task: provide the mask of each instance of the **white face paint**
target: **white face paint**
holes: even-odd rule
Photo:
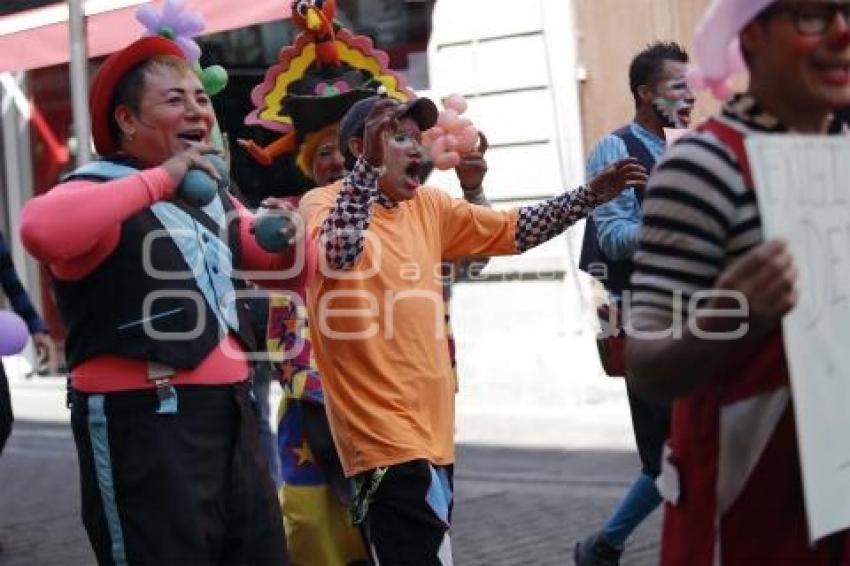
[[[695,98],[687,83],[685,75],[685,64],[672,61],[666,61],[663,76],[655,88],[653,106],[666,127],[673,128],[689,128],[691,121],[691,114],[695,102]]]

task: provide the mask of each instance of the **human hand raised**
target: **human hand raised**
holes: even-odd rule
[[[474,192],[480,189],[484,178],[488,170],[488,166],[484,156],[488,148],[488,143],[486,138],[483,133],[479,131],[479,140],[478,147],[468,153],[460,155],[461,161],[455,168],[455,172],[460,182],[461,187],[464,192]]]
[[[587,184],[588,191],[601,203],[607,202],[616,196],[627,187],[644,187],[648,180],[648,173],[638,160],[630,157],[616,162],[606,168]]]
[[[384,165],[383,156],[384,149],[388,138],[398,125],[398,115],[400,108],[400,104],[392,98],[383,98],[377,101],[368,115],[365,122],[363,140],[363,156],[372,167],[380,167]]]

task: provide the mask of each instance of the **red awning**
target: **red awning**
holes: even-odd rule
[[[65,63],[69,60],[68,10],[67,2],[0,17],[0,72],[23,70]],[[86,4],[88,52],[89,57],[97,57],[120,49],[143,34],[144,30],[134,16],[135,9],[143,1],[133,0],[116,0],[111,2],[90,2]],[[230,0],[186,0],[187,9],[201,12],[206,22],[205,34],[214,33],[287,18],[290,13],[289,2],[285,0],[248,0],[241,2]],[[112,4],[112,9],[93,8],[92,4]]]

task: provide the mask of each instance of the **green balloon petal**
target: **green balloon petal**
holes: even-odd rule
[[[201,71],[201,80],[205,89],[210,96],[214,96],[223,90],[227,86],[228,80],[228,75],[226,70],[220,65],[213,65],[206,68]]]

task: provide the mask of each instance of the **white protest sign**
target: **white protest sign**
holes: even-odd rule
[[[746,140],[766,239],[781,238],[787,240],[799,272],[798,288],[800,295],[798,305],[782,322],[791,378],[809,532],[813,541],[850,526],[850,355],[850,139],[833,136],[767,136],[752,136]]]

